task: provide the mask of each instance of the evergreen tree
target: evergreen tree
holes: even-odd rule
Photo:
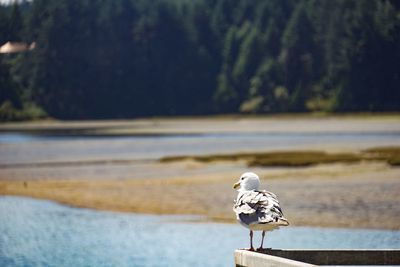
[[[21,14],[20,8],[18,3],[14,3],[12,7],[12,9],[9,21],[7,39],[10,41],[15,42],[19,42],[23,40],[23,36],[22,35],[24,26],[23,23],[23,18]]]
[[[250,2],[246,0],[153,0],[111,0],[36,0],[7,6],[0,5],[0,42],[13,41],[36,42],[36,48],[28,52],[12,55],[0,55],[0,101],[10,103],[17,109],[32,101],[37,103],[53,117],[64,119],[103,118],[121,118],[143,116],[250,112],[254,113],[312,111],[398,111],[400,107],[400,5],[395,0],[335,0],[329,1],[307,0],[255,0]]]

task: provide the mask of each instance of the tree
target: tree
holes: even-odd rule
[[[12,9],[9,21],[8,30],[8,40],[11,41],[15,42],[19,42],[23,40],[22,32],[24,27],[23,22],[23,18],[21,14],[19,5],[18,3],[14,3],[12,7]]]

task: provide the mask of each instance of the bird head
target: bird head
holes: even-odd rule
[[[256,174],[252,172],[245,172],[247,173],[243,173],[239,179],[239,181],[233,185],[233,188],[238,190],[239,191],[245,191],[256,190],[259,188],[260,184],[260,180],[257,174]]]

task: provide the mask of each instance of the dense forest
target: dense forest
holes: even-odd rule
[[[189,115],[231,113],[324,112],[382,111],[400,111],[400,1],[394,0],[286,0],[85,0],[34,0],[17,4],[0,6],[0,45],[8,41],[17,42],[36,43],[35,50],[13,54],[0,54],[0,120],[16,120],[47,116],[63,119],[130,118],[141,116],[170,115]]]

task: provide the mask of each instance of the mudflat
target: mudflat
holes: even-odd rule
[[[171,162],[160,162],[162,156],[187,155],[196,155],[275,150],[317,149],[329,152],[345,151],[356,152],[373,147],[399,145],[400,118],[396,116],[367,117],[291,118],[287,117],[257,118],[156,119],[112,122],[55,122],[1,125],[0,130],[6,133],[10,131],[38,135],[42,132],[60,134],[66,128],[69,132],[61,138],[48,140],[44,138],[20,142],[0,142],[0,195],[17,195],[48,199],[74,206],[117,211],[162,214],[196,214],[203,215],[210,220],[231,222],[235,220],[232,207],[236,193],[231,187],[242,172],[250,170],[258,173],[262,179],[262,187],[277,194],[285,213],[292,225],[303,225],[362,228],[400,229],[400,168],[380,161],[363,161],[352,163],[335,163],[296,167],[275,167],[249,166],[243,160],[221,160],[213,162],[200,162],[189,158]],[[310,139],[321,136],[328,139],[317,142],[309,141],[277,146],[257,145],[271,134],[276,135],[290,133],[295,138],[305,136]],[[354,141],[346,139],[346,134],[355,135],[360,134],[368,137]],[[235,137],[243,133],[251,134],[243,139]],[[79,138],[63,138],[69,134]],[[168,140],[163,135],[173,135]],[[225,139],[224,134],[233,134]],[[131,140],[129,136],[140,137]],[[188,134],[197,134],[193,138]],[[257,142],[251,143],[254,138]]]

